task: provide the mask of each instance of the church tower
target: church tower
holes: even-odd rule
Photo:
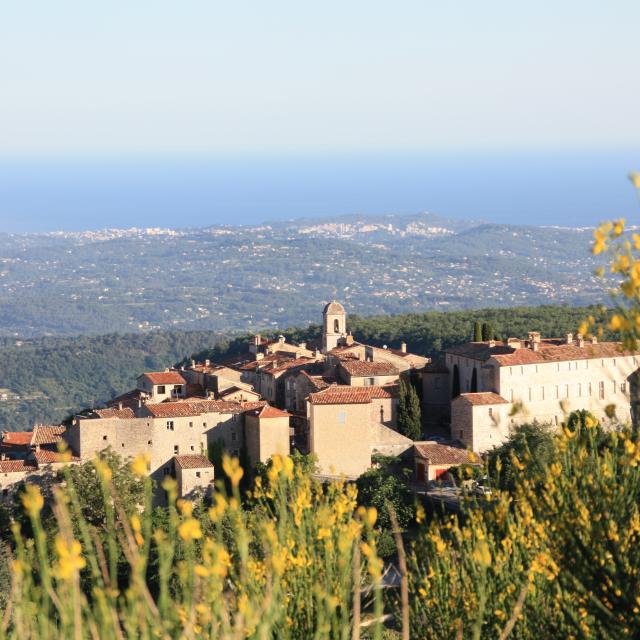
[[[343,306],[338,302],[334,300],[326,305],[323,311],[323,352],[326,353],[340,344],[347,337],[346,328],[346,312]]]

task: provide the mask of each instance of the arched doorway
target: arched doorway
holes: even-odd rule
[[[477,368],[475,367],[474,366],[471,380],[470,391],[471,393],[475,393],[478,391],[477,374]]]

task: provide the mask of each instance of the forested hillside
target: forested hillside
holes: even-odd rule
[[[133,386],[137,375],[146,370],[161,369],[189,358],[194,353],[199,358],[221,358],[244,349],[248,335],[239,335],[230,339],[208,331],[192,332],[161,332],[69,338],[42,338],[24,341],[9,339],[0,340],[0,430],[27,430],[37,422],[59,422],[71,413],[103,402]],[[415,313],[391,316],[361,317],[349,316],[348,326],[357,340],[374,345],[396,347],[404,340],[412,352],[434,356],[443,348],[472,338],[474,321],[489,322],[498,337],[525,336],[529,330],[539,331],[545,336],[559,336],[576,329],[582,319],[589,314],[599,315],[598,309],[542,306],[471,311]],[[307,339],[318,336],[320,329],[316,324],[303,328],[294,328],[281,332],[291,341]]]

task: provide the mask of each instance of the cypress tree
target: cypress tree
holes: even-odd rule
[[[414,386],[401,379],[399,387],[399,398],[397,424],[399,432],[414,441],[420,439],[422,432],[420,402]]]
[[[482,331],[481,324],[479,321],[475,321],[474,325],[473,336],[473,341],[476,342],[481,342],[482,340]]]
[[[482,325],[482,341],[488,341],[494,339],[494,330],[490,323],[484,322]]]

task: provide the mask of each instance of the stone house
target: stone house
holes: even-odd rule
[[[430,441],[414,443],[414,478],[416,482],[421,484],[432,481],[436,481],[452,467],[470,463],[469,452],[468,450],[438,443]]]
[[[137,378],[137,389],[145,393],[152,402],[160,402],[186,397],[186,386],[187,382],[181,374],[177,371],[167,370],[163,372],[152,372],[144,373]]]
[[[190,455],[177,455],[173,458],[178,495],[182,497],[191,498],[197,493],[207,494],[213,488],[214,478],[214,466],[205,456],[197,454]]]
[[[361,387],[331,386],[324,390],[309,395],[307,406],[307,418],[309,426],[310,451],[317,456],[321,473],[328,475],[344,475],[348,477],[357,477],[371,467],[373,453],[378,452],[387,455],[399,455],[411,447],[413,442],[396,431],[397,405],[397,389],[393,387],[379,387],[375,386]]]
[[[502,443],[513,427],[533,420],[559,426],[569,412],[582,409],[590,411],[599,420],[606,421],[606,410],[609,405],[614,405],[617,419],[624,424],[631,421],[632,398],[637,398],[636,373],[640,364],[640,354],[622,350],[619,343],[597,341],[570,334],[561,339],[542,339],[537,332],[530,332],[527,340],[510,339],[506,342],[473,342],[446,349],[444,365],[436,372],[426,370],[423,374],[423,411],[433,417],[434,405],[440,406],[445,388],[449,399],[451,436],[477,451],[482,451]]]
[[[289,455],[291,435],[290,428],[290,414],[274,407],[265,404],[263,407],[252,410],[245,413],[244,433],[249,459],[252,466],[260,462],[265,463],[274,455]]]

